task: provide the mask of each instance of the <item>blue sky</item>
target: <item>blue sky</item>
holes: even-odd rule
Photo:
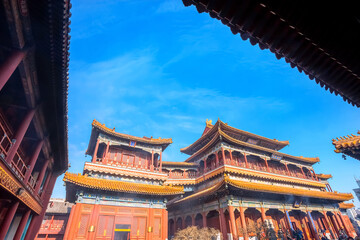
[[[137,136],[169,137],[173,138],[173,144],[165,150],[163,158],[168,161],[184,161],[187,156],[178,150],[192,143],[200,136],[205,126],[205,119],[211,119],[215,122],[218,118],[232,126],[267,137],[290,141],[290,146],[283,148],[283,152],[299,156],[320,157],[321,163],[314,165],[316,173],[329,173],[334,176],[330,183],[333,189],[342,192],[351,192],[356,186],[354,175],[360,177],[359,169],[360,162],[349,157],[345,162],[340,155],[333,152],[332,138],[358,132],[360,110],[342,101],[341,97],[330,94],[306,76],[293,69],[283,60],[277,60],[271,52],[251,45],[249,41],[244,41],[237,35],[233,35],[228,28],[205,13],[199,14],[194,7],[184,7],[181,0],[125,1],[106,0],[100,1],[91,0],[85,1],[80,0],[72,2],[70,66],[69,113],[69,160],[71,165],[70,172],[82,172],[84,162],[90,160],[85,154],[91,130],[91,123],[94,118],[110,127],[116,127],[116,131]],[[59,177],[52,197],[65,197],[65,189]]]

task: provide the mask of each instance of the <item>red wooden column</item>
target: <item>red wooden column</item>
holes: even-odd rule
[[[225,152],[223,147],[221,147],[222,155],[223,161],[225,166],[226,163]]]
[[[44,142],[42,139],[37,145],[29,162],[29,166],[25,174],[24,181],[24,183],[27,183],[30,177],[34,167],[36,163],[41,150],[44,143]]]
[[[99,204],[95,204],[93,208],[89,223],[89,228],[93,228],[91,232],[90,230],[87,237],[89,239],[95,239],[95,234],[97,231],[97,222],[99,215],[100,210],[100,206]]]
[[[162,229],[162,239],[168,239],[168,213],[166,209],[162,209],[162,222],[163,220]]]
[[[33,109],[29,111],[28,112],[25,117],[22,121],[13,138],[15,141],[10,148],[8,152],[8,154],[6,158],[6,162],[10,164],[14,157],[19,147],[28,128],[33,118],[36,111],[37,110]]]
[[[148,226],[146,230],[147,234],[145,235],[147,236],[146,239],[148,240],[152,240],[153,238],[153,229],[154,225],[153,227],[154,219],[154,209],[150,208],[149,209],[148,222]]]
[[[23,233],[25,227],[30,215],[31,211],[29,208],[24,214],[25,215],[23,215],[18,227],[15,235],[14,236],[13,240],[19,240],[21,237]]]
[[[219,214],[220,226],[220,230],[222,234],[224,239],[227,239],[227,233],[226,222],[224,213],[223,208],[219,208]]]
[[[304,227],[308,225],[307,224],[305,219],[304,217],[300,219],[300,223],[301,223],[303,227],[304,225],[303,231],[304,229],[304,236],[306,240],[311,240],[311,239],[310,235],[311,236],[308,231],[307,227]]]
[[[202,213],[203,219],[203,228],[206,228],[207,226],[207,220],[206,216],[207,218],[207,213],[205,212]]]
[[[230,157],[231,165],[235,165],[235,162],[234,162],[231,149],[229,149],[229,153]]]
[[[154,152],[152,149],[151,159],[151,163],[150,170],[153,171],[154,169]]]
[[[268,163],[266,158],[264,159],[265,161],[267,172],[269,172],[269,168]]]
[[[330,231],[333,238],[333,239],[337,239],[336,232],[335,228],[334,230],[333,228],[328,217],[325,210],[324,212],[323,210],[323,214],[327,224],[328,228]]]
[[[5,239],[5,237],[8,231],[12,221],[14,217],[16,212],[19,205],[19,201],[14,201],[16,202],[13,202],[9,209],[7,211],[6,215],[2,224],[0,228],[0,239]]]
[[[41,185],[42,182],[46,172],[49,162],[50,162],[48,158],[43,165],[36,182],[37,182],[35,187],[35,191],[34,191],[36,195],[39,192]]]
[[[218,154],[219,153],[215,152],[216,164],[215,168],[216,167],[220,166],[219,165],[219,159]]]
[[[319,240],[319,237],[318,232],[314,223],[314,220],[313,219],[310,211],[307,211],[307,214],[310,221],[310,225],[311,229],[313,232],[316,240]]]
[[[237,228],[236,225],[234,211],[234,207],[232,206],[227,207],[229,208],[229,218],[230,216],[231,227],[233,239],[236,239],[237,240],[238,238]]]
[[[68,219],[64,235],[63,240],[67,240],[69,236],[70,226],[72,224],[77,205],[75,205],[77,204],[73,205]]]
[[[0,65],[0,90],[2,89],[9,79],[20,63],[24,58],[26,54],[26,52],[24,51],[14,50],[7,58],[4,63]]]
[[[207,160],[205,157],[204,162],[204,173],[208,172],[207,171]]]
[[[98,137],[95,147],[94,152],[92,158],[92,162],[95,163],[97,158],[98,147],[99,145],[100,140]]]
[[[300,168],[304,178],[306,178],[306,176],[304,172],[302,167]]]
[[[242,206],[239,207],[241,222],[242,227],[244,231],[243,235],[244,233],[244,240],[248,240],[249,238],[248,239],[247,228],[245,218],[244,210]]]
[[[265,223],[266,217],[265,210],[262,206],[261,209],[261,216],[263,223]]]
[[[247,159],[246,153],[245,152],[243,153],[244,155],[245,164],[246,168],[250,168],[249,167]]]
[[[45,214],[48,203],[54,187],[57,177],[56,175],[52,175],[47,187],[45,188],[44,195],[42,203],[43,204],[43,208],[40,214],[39,215],[35,215],[33,216],[29,226],[28,229],[27,233],[24,239],[27,240],[33,240],[35,237],[40,227]]]
[[[287,163],[285,163],[286,171],[287,169],[287,174],[290,176],[291,175],[287,165]]]
[[[341,213],[340,211],[338,214],[338,217],[339,215],[341,221],[343,225],[347,235],[352,237],[354,236],[352,236],[347,224],[344,219],[342,214]]]
[[[110,142],[108,140],[106,148],[105,155],[102,162],[105,164],[107,164],[108,159],[109,149]]]
[[[196,224],[196,214],[193,214],[192,217],[192,226],[195,226]]]
[[[162,170],[162,150],[160,153],[160,164],[159,171],[161,174]]]

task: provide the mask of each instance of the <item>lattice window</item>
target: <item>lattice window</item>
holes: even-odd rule
[[[90,218],[90,215],[88,214],[84,215],[81,215],[80,221],[79,223],[78,236],[84,236],[86,234],[87,230],[88,223]]]

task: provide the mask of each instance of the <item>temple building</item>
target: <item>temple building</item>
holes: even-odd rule
[[[356,135],[352,134],[351,135],[345,136],[338,138],[332,140],[333,145],[335,146],[335,150],[333,150],[337,153],[341,153],[349,156],[358,160],[360,160],[360,135]],[[358,134],[360,134],[360,131],[358,131]]]
[[[73,205],[72,203],[66,202],[62,199],[51,198],[48,204],[47,209],[38,233],[35,240],[53,240],[51,239],[58,240],[63,239],[69,216],[71,209]]]
[[[93,159],[85,164],[83,174],[66,173],[64,179],[66,184],[67,200],[75,203],[71,211],[64,239],[160,239],[171,239],[177,230],[190,226],[211,227],[218,229],[226,240],[242,238],[246,240],[262,231],[271,229],[276,234],[299,229],[303,232],[306,240],[319,239],[319,234],[323,233],[332,239],[336,239],[342,230],[350,236],[354,236],[355,232],[347,216],[341,213],[341,209],[346,209],[350,205],[342,203],[353,198],[352,193],[340,193],[332,190],[328,182],[332,175],[315,173],[313,166],[320,159],[289,155],[279,151],[290,143],[264,137],[235,128],[219,120],[214,124],[207,120],[202,137],[180,151],[190,156],[183,162],[163,161],[162,153],[173,140],[170,139],[139,137],[118,133],[95,120],[92,124],[92,131],[87,152]]]
[[[68,0],[5,0],[0,2],[0,197],[0,239],[18,240],[20,239],[33,240],[40,226],[56,180],[68,168],[67,125],[67,94],[68,84],[70,4]]]

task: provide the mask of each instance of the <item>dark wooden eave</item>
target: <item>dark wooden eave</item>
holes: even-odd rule
[[[185,6],[195,5],[198,13],[207,12],[212,17],[219,20],[230,28],[233,34],[239,34],[243,40],[249,40],[252,45],[258,44],[261,49],[268,49],[275,54],[278,59],[285,58],[292,68],[298,67],[299,72],[303,72],[318,84],[336,95],[342,96],[344,100],[353,105],[360,107],[360,16],[356,1],[350,2],[295,0],[291,1],[281,0],[276,1],[270,0],[182,0]]]

